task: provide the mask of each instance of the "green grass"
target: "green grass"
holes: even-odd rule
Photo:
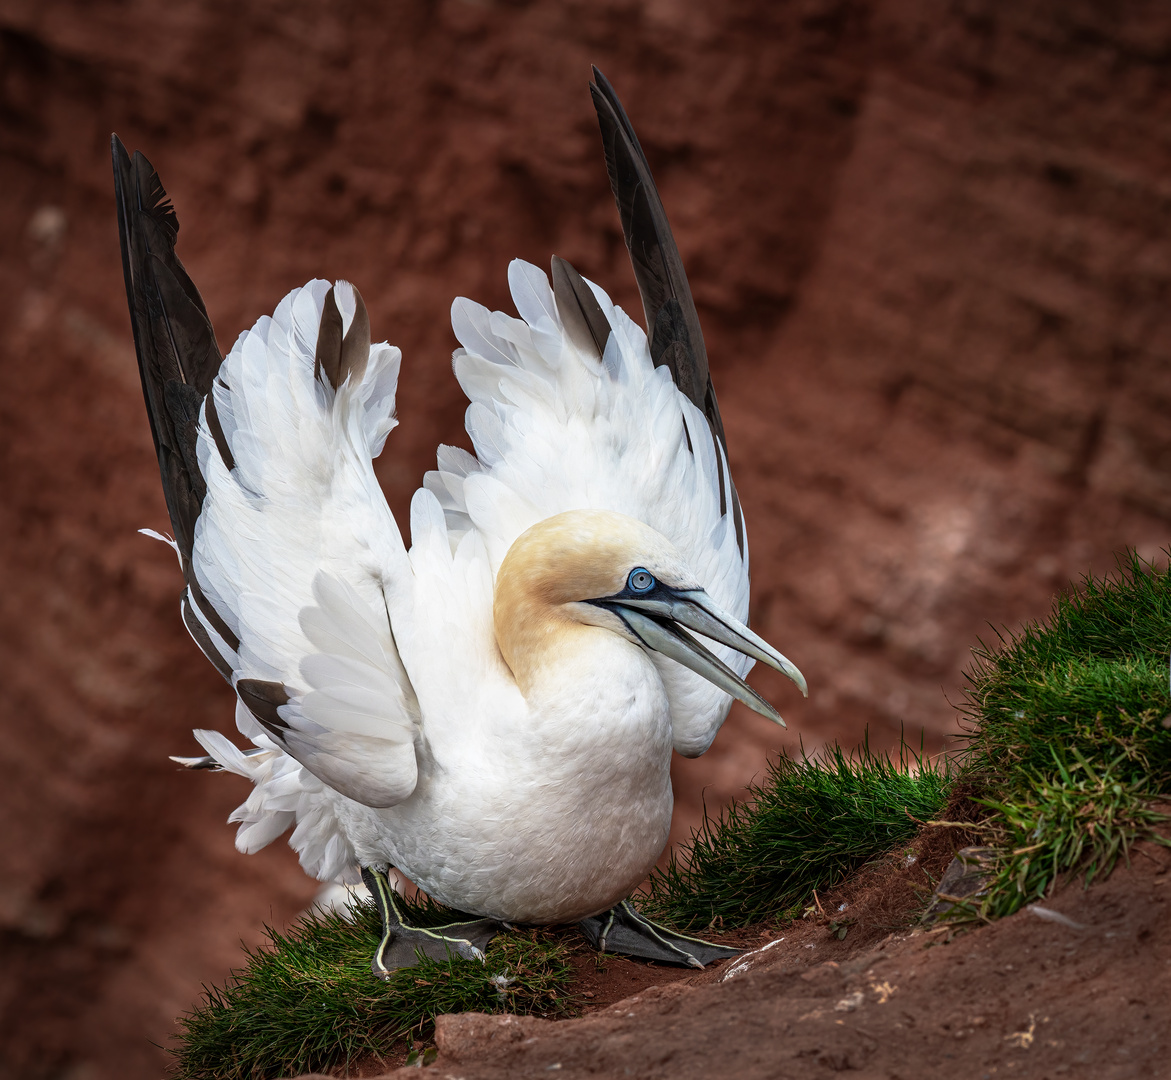
[[[1168,651],[1171,647],[1171,575],[1127,554],[1107,578],[1084,578],[1080,588],[1058,599],[1046,623],[1030,625],[995,649],[977,648],[966,710],[972,723],[962,774],[982,791],[991,816],[986,824],[987,836],[1000,853],[994,879],[978,904],[965,906],[958,914],[990,919],[1010,914],[1025,904],[1044,897],[1063,876],[1079,872],[1088,882],[1104,874],[1162,819],[1149,804],[1171,793],[1171,693],[1168,683]]]
[[[925,820],[936,817],[946,804],[951,775],[946,763],[932,764],[906,751],[898,762],[873,754],[865,744],[852,758],[834,746],[813,759],[798,762],[783,756],[770,766],[762,784],[751,786],[749,801],[730,804],[718,819],[706,818],[683,852],[673,853],[667,868],[652,875],[649,896],[640,904],[645,911],[682,929],[742,926],[801,910],[816,891],[839,884],[849,873],[911,838]]]
[[[1029,625],[995,651],[982,647],[975,650],[976,664],[970,675],[967,714],[975,721],[966,767],[991,789],[1007,793],[1032,786],[1037,775],[1075,766],[1074,750],[1099,767],[1109,762],[1115,774],[1129,782],[1142,780],[1154,794],[1171,790],[1171,729],[1162,724],[1171,709],[1168,679],[1168,652],[1171,647],[1171,577],[1130,555],[1121,561],[1117,572],[1103,579],[1086,578],[1078,591],[1059,598],[1047,623]]]
[[[1055,755],[1056,768],[1051,774],[1036,774],[1031,782],[1001,802],[986,800],[994,814],[985,827],[1000,852],[995,876],[989,891],[975,904],[962,905],[957,915],[992,920],[1012,913],[1025,904],[1042,899],[1063,874],[1074,871],[1084,874],[1087,887],[1096,877],[1108,875],[1120,857],[1126,858],[1133,843],[1166,818],[1150,808],[1152,792],[1146,778],[1124,779],[1130,765],[1123,753],[1106,764],[1094,765],[1073,747],[1074,766],[1062,764],[1062,755]]]
[[[201,1004],[183,1020],[175,1055],[175,1074],[194,1080],[260,1080],[329,1069],[368,1054],[385,1055],[403,1046],[412,1033],[426,1036],[435,1015],[468,1010],[555,1015],[569,1008],[567,989],[572,970],[565,960],[565,948],[544,931],[503,933],[488,946],[485,963],[456,959],[443,963],[425,959],[384,982],[371,975],[370,962],[380,937],[378,912],[371,902],[358,906],[353,923],[331,913],[311,912],[285,933],[268,930],[269,945],[247,953],[246,964],[223,988],[207,989]],[[405,917],[416,925],[437,925],[450,917],[439,905],[403,905]]]

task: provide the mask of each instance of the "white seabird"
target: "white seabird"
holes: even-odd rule
[[[200,296],[173,253],[178,223],[150,162],[112,138],[123,260],[139,366],[185,587],[181,615],[194,640],[237,692],[236,723],[252,748],[243,751],[216,730],[195,732],[208,757],[176,760],[245,775],[255,787],[235,813],[238,849],[254,853],[287,831],[306,871],[324,881],[365,879],[381,903],[387,932],[373,967],[379,974],[412,961],[416,952],[477,954],[501,923],[581,923],[599,947],[698,966],[731,952],[656,928],[624,902],[664,850],[671,817],[670,755],[704,753],[736,698],[780,723],[779,715],[743,681],[755,658],[806,687],[798,669],[746,627],[749,589],[747,545],[699,324],[677,249],[638,141],[612,88],[596,68],[593,86],[609,171],[649,326],[649,338],[600,288],[554,257],[551,276],[518,260],[507,271],[519,320],[459,298],[453,303],[454,373],[470,401],[466,423],[476,456],[446,445],[412,501],[408,548],[371,467],[392,428],[400,352],[386,343],[371,345],[367,308],[352,285],[315,280],[292,292],[221,357]],[[446,905],[484,918],[436,932],[403,926],[384,876],[392,866]]]

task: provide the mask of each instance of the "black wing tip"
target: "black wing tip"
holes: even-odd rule
[[[647,333],[655,366],[671,359],[664,360],[665,350],[678,340],[687,356],[682,361],[671,364],[676,383],[700,409],[704,408],[703,394],[709,380],[707,356],[699,320],[685,272],[665,210],[646,157],[621,101],[604,74],[594,65],[591,92],[600,128],[607,170],[644,309]]]
[[[610,99],[614,96],[612,86],[597,66],[591,66],[592,74],[592,80],[589,85],[591,96],[596,110],[601,111],[602,107],[609,104]]]
[[[667,364],[677,387],[705,414],[717,445],[726,449],[726,437],[711,381],[701,327],[677,248],[641,144],[613,86],[597,65],[592,65],[591,96],[600,126],[607,169],[644,307],[649,345],[655,365]],[[744,554],[743,524],[738,496],[732,487],[731,501],[738,548]],[[720,474],[721,513],[728,509],[722,468]],[[656,250],[658,266],[652,266],[647,254]]]
[[[111,133],[111,149],[116,195],[122,215],[129,227],[131,213],[145,213],[166,231],[168,244],[173,248],[179,229],[178,217],[156,169],[141,151],[129,152],[117,133]]]
[[[592,69],[594,80],[590,85],[591,96],[604,133],[605,125],[608,121],[619,129],[645,166],[645,156],[640,143],[619,96],[603,72],[595,65]]]
[[[593,81],[590,86],[591,93],[595,101],[600,98],[612,106],[616,106],[621,110],[621,103],[611,83],[602,71],[595,65],[591,65],[591,69]]]
[[[180,547],[185,574],[190,585],[194,579],[190,572],[191,546],[205,491],[196,451],[199,403],[209,390],[222,359],[202,298],[174,252],[180,223],[156,169],[140,151],[129,152],[117,133],[111,133],[111,154],[122,263],[129,314],[146,407],[173,530]],[[210,605],[193,598],[205,615]]]

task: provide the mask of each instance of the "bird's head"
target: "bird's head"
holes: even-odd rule
[[[527,530],[512,544],[496,577],[495,620],[502,653],[515,672],[524,664],[519,652],[551,644],[544,640],[567,621],[604,628],[648,650],[661,653],[687,667],[764,716],[784,725],[776,711],[688,630],[728,646],[785,674],[806,694],[806,682],[799,669],[741,622],[715,604],[673,545],[659,532],[628,515],[602,510],[573,510],[548,518]]]

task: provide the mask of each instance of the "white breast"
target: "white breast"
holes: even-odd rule
[[[348,802],[339,811],[362,865],[398,867],[430,895],[457,909],[520,923],[570,922],[604,910],[627,896],[648,873],[667,842],[672,806],[670,779],[671,729],[666,695],[656,669],[640,648],[601,630],[545,693],[531,694],[528,704],[514,695],[496,715],[444,717],[443,728],[459,727],[458,738],[446,738],[429,716],[430,753],[420,753],[420,781],[412,798],[397,807],[376,811]]]

